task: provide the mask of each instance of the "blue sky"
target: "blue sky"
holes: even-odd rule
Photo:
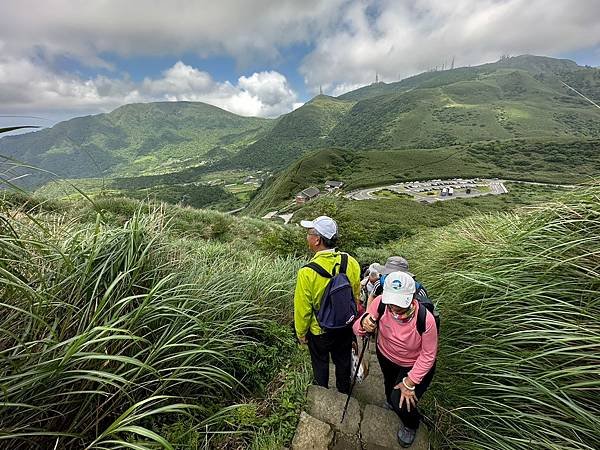
[[[320,85],[328,95],[337,95],[372,82],[376,71],[388,83],[455,59],[457,66],[474,65],[497,60],[502,54],[534,54],[572,59],[582,65],[600,66],[600,2],[596,0],[451,0],[302,0],[226,0],[214,1],[108,0],[49,0],[43,3],[32,0],[5,0],[0,18],[0,116],[21,115],[44,117],[44,125],[76,116],[109,111],[125,103],[155,101],[203,101],[242,115],[276,117],[298,107],[318,92]],[[2,124],[9,124],[14,119],[1,116]]]

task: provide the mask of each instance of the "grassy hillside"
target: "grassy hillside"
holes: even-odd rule
[[[272,126],[273,121],[268,119],[241,117],[205,103],[181,102],[156,103],[124,105],[110,113],[77,118],[60,123],[51,128],[28,134],[0,138],[0,155],[14,158],[66,178],[137,175],[171,172],[198,165],[204,161],[228,157],[254,141]],[[21,181],[30,186],[38,185],[50,176],[33,170],[27,170],[32,174]]]
[[[600,288],[598,273],[600,250],[600,193],[596,187],[589,190],[572,193],[558,201],[512,214],[482,216],[399,243],[380,255],[403,254],[410,260],[412,270],[427,287],[441,310],[441,343],[436,374],[430,395],[428,415],[436,427],[439,448],[484,449],[591,449],[600,447],[600,403],[596,392],[600,389],[600,305],[597,294]]]
[[[332,147],[351,149],[431,148],[494,139],[537,138],[599,138],[598,113],[591,105],[561,84],[562,80],[592,95],[600,91],[600,70],[580,66],[569,60],[524,55],[484,65],[437,72],[428,72],[392,84],[378,83],[340,96],[337,101],[331,97],[319,96],[301,108],[282,117],[272,131],[234,157],[235,164],[243,166],[281,168],[305,153],[317,149]]]
[[[302,262],[277,256],[260,242],[263,236],[285,230],[281,226],[253,219],[233,217],[214,212],[142,203],[130,200],[100,199],[93,205],[88,202],[64,203],[4,194],[0,198],[0,213],[3,238],[0,242],[0,330],[0,371],[4,400],[0,415],[2,448],[21,449],[70,448],[192,448],[208,443],[209,448],[249,448],[255,434],[276,449],[290,442],[309,378],[305,357],[299,352],[290,329],[294,273]]]
[[[443,86],[461,81],[472,81],[483,75],[490,74],[501,69],[522,70],[539,77],[543,73],[544,77],[567,77],[571,82],[581,74],[592,75],[599,79],[598,71],[587,67],[578,66],[574,61],[533,55],[521,55],[516,57],[505,58],[493,63],[489,63],[471,67],[459,67],[455,69],[429,71],[392,83],[377,83],[354,90],[339,96],[340,99],[357,101],[379,96],[401,93],[411,89],[420,88],[431,88]],[[581,88],[582,83],[573,82]]]
[[[341,100],[323,95],[319,95],[296,110],[281,117],[271,131],[243,150],[232,160],[233,164],[245,167],[260,167],[281,168],[286,166],[307,151],[326,146],[328,136],[331,130],[342,120],[355,102]]]
[[[598,111],[571,91],[559,84],[553,75],[534,75],[524,70],[503,68],[487,73],[478,72],[477,77],[445,77],[448,83],[433,87],[430,82],[405,92],[374,97],[359,101],[331,133],[330,139],[331,145],[348,148],[430,148],[483,140],[534,137],[538,138],[549,137],[600,138],[599,116]],[[600,69],[597,78],[589,78],[600,87]]]
[[[600,140],[576,140],[562,139],[552,140],[518,139],[514,140],[483,142],[435,149],[425,149],[354,151],[335,149],[324,150],[305,156],[274,178],[259,191],[252,201],[248,211],[259,214],[278,207],[292,200],[294,194],[311,185],[321,188],[326,180],[333,179],[344,181],[346,191],[361,187],[375,186],[403,181],[459,177],[493,177],[559,183],[574,183],[587,181],[600,173]]]
[[[95,203],[47,201],[3,193],[0,199],[0,221],[4,238],[0,242],[1,377],[6,405],[0,412],[4,447],[17,449],[56,448],[194,448],[281,448],[289,444],[311,374],[306,356],[299,352],[290,332],[294,275],[305,259],[276,256],[307,245],[298,230],[262,220],[124,199],[98,198]],[[321,203],[340,223],[345,250],[359,244],[367,247],[356,251],[362,263],[383,260],[391,254],[404,254],[441,309],[442,322],[439,360],[433,386],[423,401],[438,448],[493,449],[555,449],[590,449],[598,447],[600,374],[599,279],[600,193],[596,187],[571,193],[559,200],[542,188],[536,188],[536,198],[546,204],[513,213],[478,215],[458,222],[471,209],[508,209],[528,194],[515,186],[509,195],[491,199],[496,205],[457,200],[428,206],[394,202],[398,210],[385,201],[360,212],[334,201]]]

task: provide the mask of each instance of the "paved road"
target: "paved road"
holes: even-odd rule
[[[373,195],[373,193],[382,189],[381,187],[376,187],[378,188],[372,188],[356,191],[352,193],[348,194],[352,196],[350,198],[357,200],[364,200],[373,199],[372,193]]]

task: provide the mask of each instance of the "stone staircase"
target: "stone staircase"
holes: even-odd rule
[[[398,416],[392,411],[383,408],[385,401],[383,378],[374,350],[374,343],[371,344],[364,357],[369,359],[369,375],[362,383],[355,385],[343,423],[341,423],[342,412],[347,396],[338,392],[335,388],[334,367],[330,366],[329,389],[311,385],[308,390],[308,401],[306,412],[303,411],[291,446],[292,450],[374,450],[401,449],[396,437],[400,422]],[[426,450],[430,448],[426,427],[421,424],[414,443],[410,448],[414,450]]]

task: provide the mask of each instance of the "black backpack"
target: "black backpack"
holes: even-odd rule
[[[339,329],[351,326],[357,316],[358,312],[351,285],[346,273],[348,262],[348,255],[342,252],[339,267],[339,272],[335,274],[337,263],[333,269],[333,274],[331,274],[315,262],[310,262],[304,266],[313,270],[322,277],[329,278],[330,280],[322,296],[319,311],[315,310],[315,314],[320,327],[326,330],[331,329]]]
[[[417,320],[416,327],[419,334],[422,335],[426,329],[426,319],[427,309],[433,315],[438,333],[440,328],[440,317],[439,313],[431,299],[429,297],[426,289],[419,283],[417,283],[417,290],[414,296],[423,308],[419,307],[417,314]],[[378,308],[379,320],[384,315],[386,305],[381,300]]]

